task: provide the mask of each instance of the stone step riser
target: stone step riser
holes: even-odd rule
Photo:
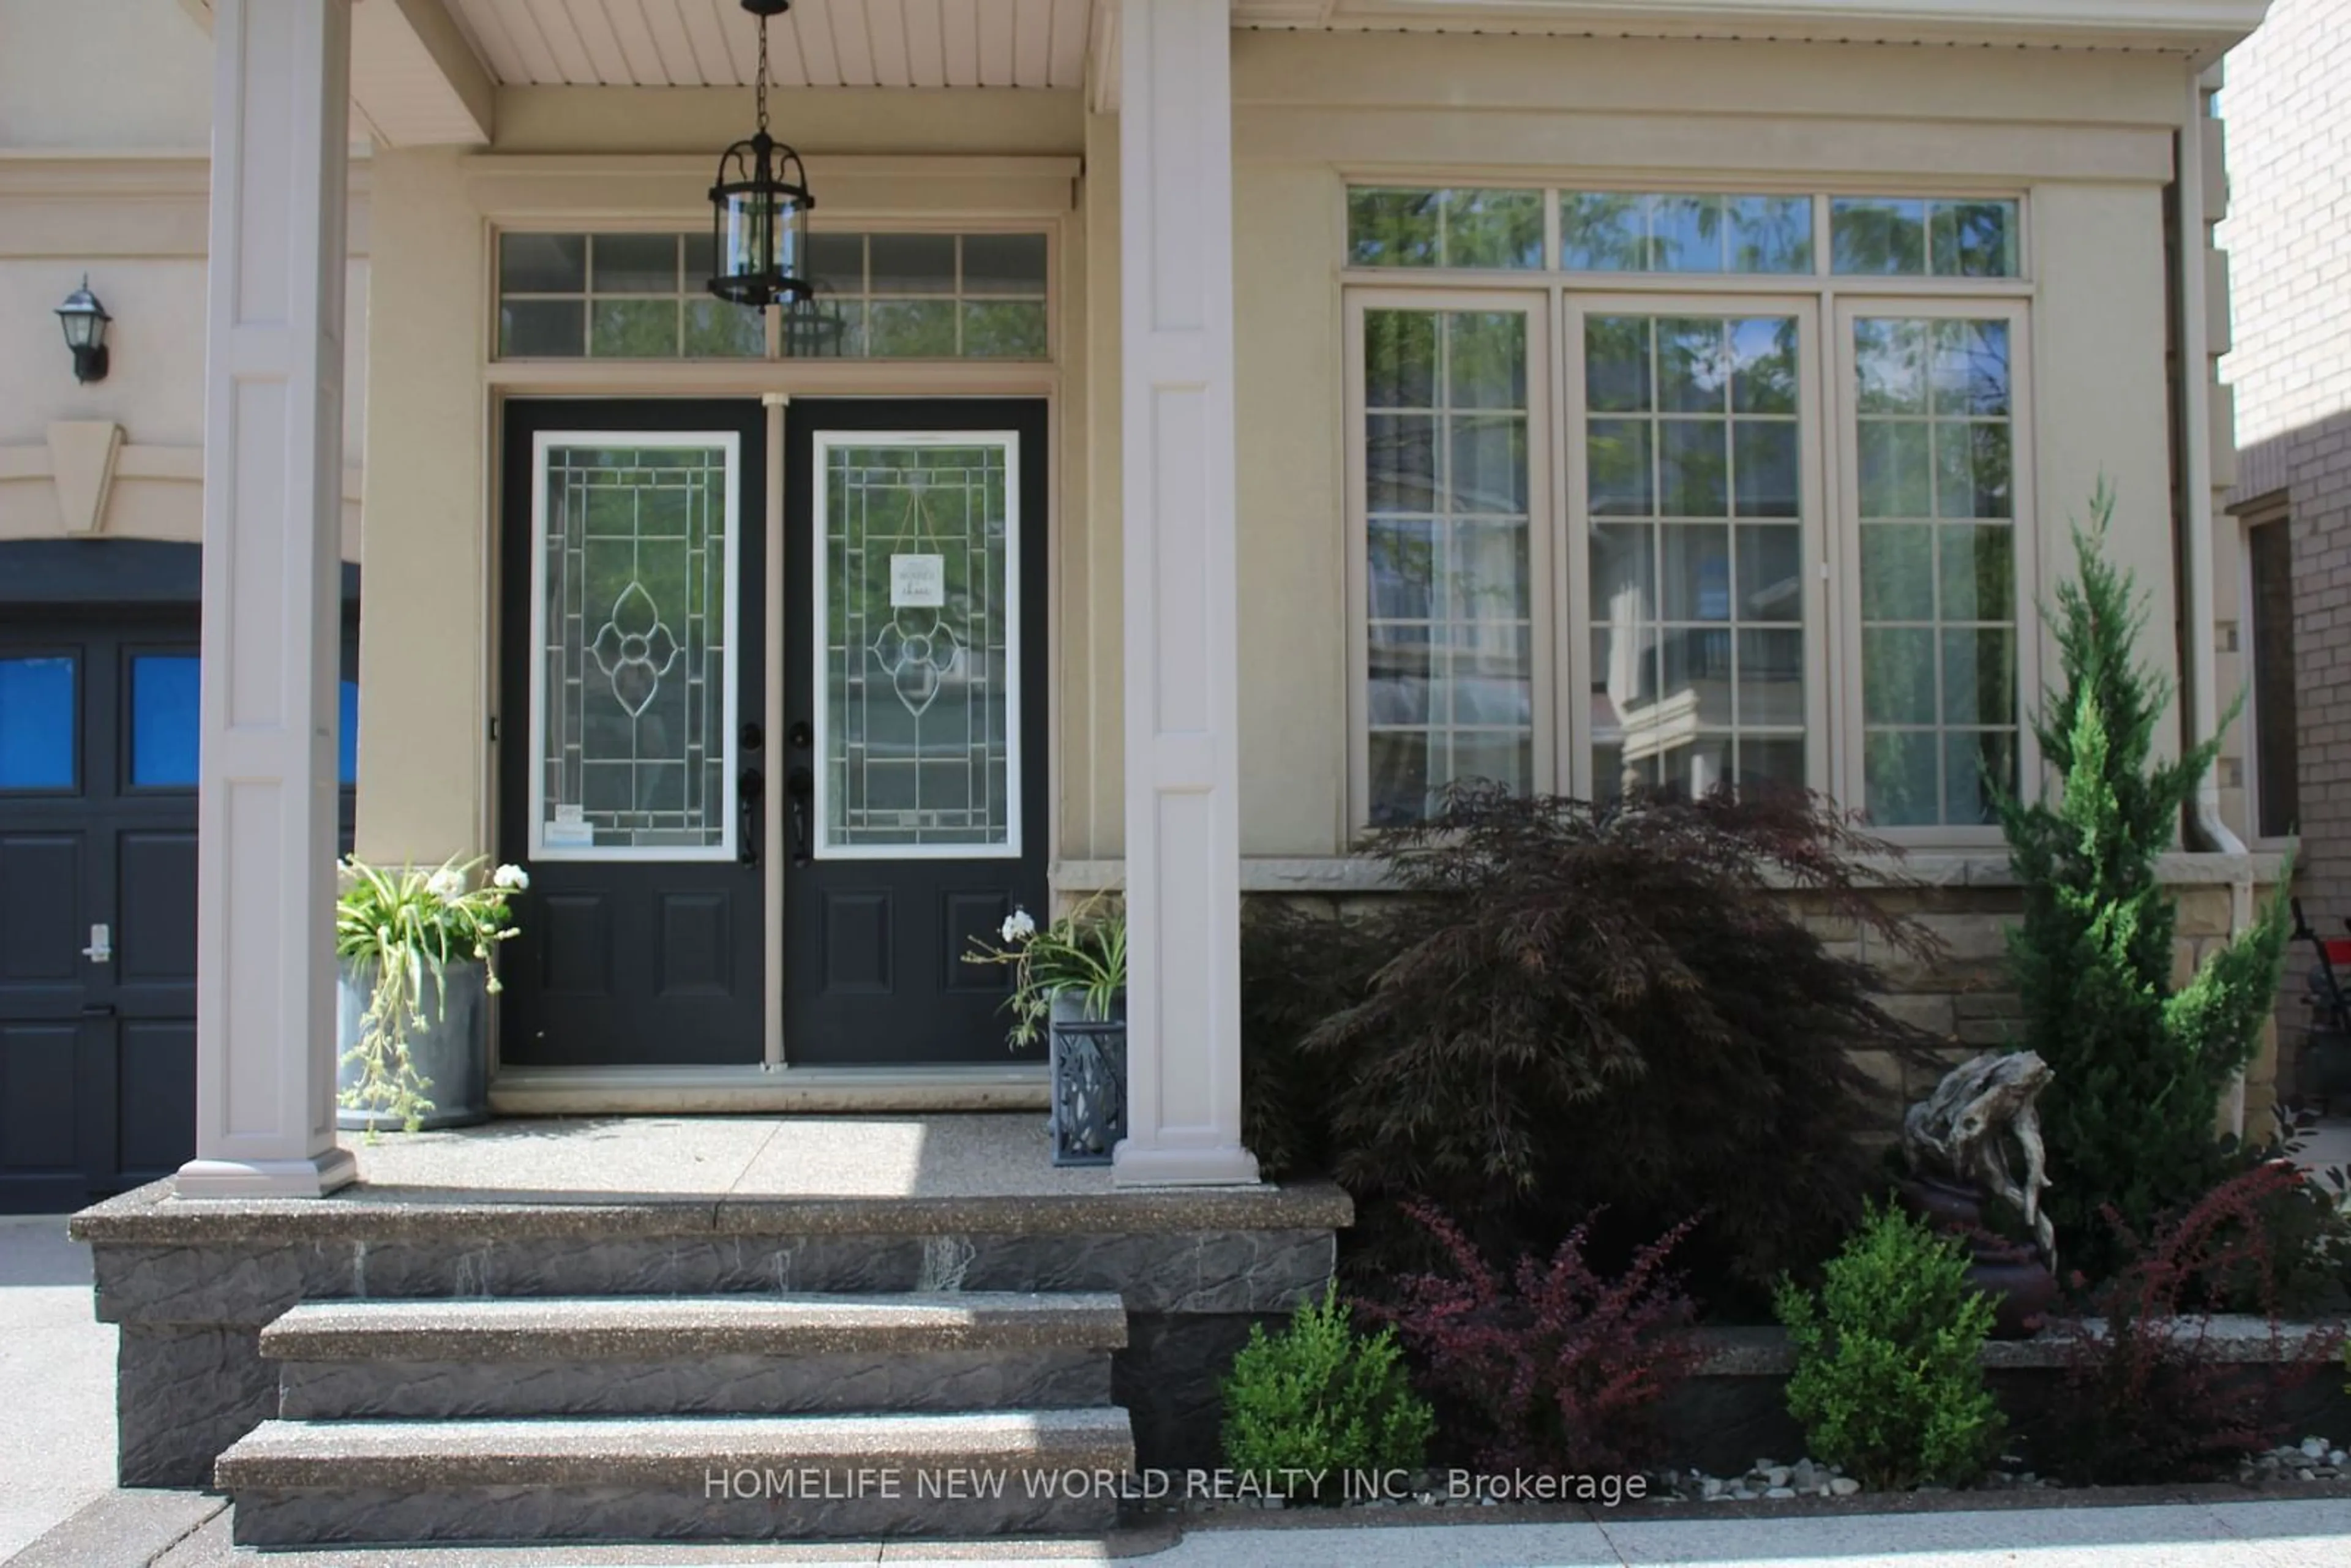
[[[1101,1532],[1115,1524],[1135,1450],[1124,1411],[1099,1408],[962,1414],[265,1423],[219,1457],[214,1483],[235,1499],[234,1539],[265,1547],[444,1542],[819,1539]]]
[[[910,1476],[898,1497],[792,1498],[705,1496],[705,1476],[681,1475],[672,1486],[490,1486],[421,1493],[365,1490],[334,1492],[238,1490],[232,1535],[240,1546],[274,1547],[462,1542],[823,1540],[1096,1535],[1116,1527],[1119,1506],[1114,1489],[1088,1486],[1078,1497],[1032,1498],[1015,1476],[1003,1499],[977,1500],[919,1496]]]
[[[1329,1277],[1335,1245],[1327,1230],[1221,1230],[1188,1234],[995,1233],[675,1236],[589,1239],[538,1236],[239,1244],[225,1248],[108,1247],[98,1260],[98,1306],[101,1322],[262,1325],[303,1301],[729,1295],[830,1292],[860,1295],[911,1291],[1106,1291],[1120,1294],[1130,1312],[1199,1313],[1286,1310]]]
[[[280,1363],[280,1416],[291,1419],[455,1419],[510,1416],[701,1416],[1061,1408],[1105,1406],[1112,1400],[1111,1360],[1106,1350],[977,1350],[904,1354],[822,1354],[790,1357],[732,1354],[662,1361],[350,1361]]]

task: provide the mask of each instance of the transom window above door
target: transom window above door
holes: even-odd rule
[[[778,358],[1042,361],[1050,357],[1049,236],[1042,233],[820,233],[810,236],[810,261],[817,295],[804,305],[773,312],[751,310],[712,297],[705,286],[714,268],[711,235],[696,233],[505,233],[498,237],[497,355],[502,359],[747,359]]]

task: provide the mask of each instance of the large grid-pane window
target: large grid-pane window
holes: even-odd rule
[[[1535,786],[1533,597],[1528,314],[1515,310],[1369,309],[1364,314],[1361,392],[1363,479],[1366,519],[1364,594],[1369,818],[1378,824],[1420,820],[1447,783],[1482,778],[1524,790]]]
[[[2012,332],[2010,319],[1865,315],[1851,319],[1864,805],[1873,824],[1886,828],[1983,827],[1997,822],[1992,789],[2014,789],[2018,777],[2018,614]]]
[[[1606,800],[1639,787],[1698,797],[1720,784],[1802,786],[1806,781],[1806,630],[1804,626],[1802,322],[1795,315],[1593,315],[1584,317],[1580,342],[1584,409],[1579,442],[1586,477],[1593,795]]]

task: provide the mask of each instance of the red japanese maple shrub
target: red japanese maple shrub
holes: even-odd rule
[[[1613,1277],[1594,1271],[1584,1255],[1590,1222],[1574,1225],[1547,1262],[1536,1255],[1523,1255],[1508,1273],[1494,1268],[1452,1221],[1423,1204],[1404,1207],[1451,1260],[1456,1273],[1403,1275],[1394,1302],[1380,1309],[1426,1368],[1425,1380],[1454,1419],[1473,1432],[1479,1460],[1489,1468],[1593,1474],[1635,1467],[1656,1454],[1658,1403],[1698,1363],[1698,1350],[1689,1332],[1696,1309],[1667,1259],[1697,1224],[1687,1220],[1637,1250],[1625,1272]]]
[[[2078,1485],[2228,1478],[2242,1458],[2273,1447],[2284,1433],[2283,1398],[2328,1366],[2344,1342],[2341,1327],[2316,1328],[2294,1340],[2279,1319],[2268,1215],[2310,1178],[2288,1162],[2255,1166],[2221,1183],[2142,1242],[2110,1206],[2105,1215],[2131,1260],[2085,1301],[2093,1317],[2069,1320],[2064,1393],[2048,1427],[2053,1450],[2043,1466]],[[2264,1281],[2262,1304],[2268,1337],[2251,1344],[2217,1335],[2210,1303],[2232,1281]]]

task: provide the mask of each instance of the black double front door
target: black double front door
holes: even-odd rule
[[[1005,1060],[1005,971],[962,962],[973,936],[994,935],[1014,906],[1045,906],[1044,405],[1001,401],[797,400],[787,408],[781,454],[770,452],[765,409],[750,402],[530,402],[507,406],[505,448],[501,850],[532,874],[520,937],[507,948],[502,1059],[523,1065],[749,1064],[768,1059],[772,1016],[790,1063],[880,1065]],[[769,522],[768,464],[783,462],[782,526]]]

